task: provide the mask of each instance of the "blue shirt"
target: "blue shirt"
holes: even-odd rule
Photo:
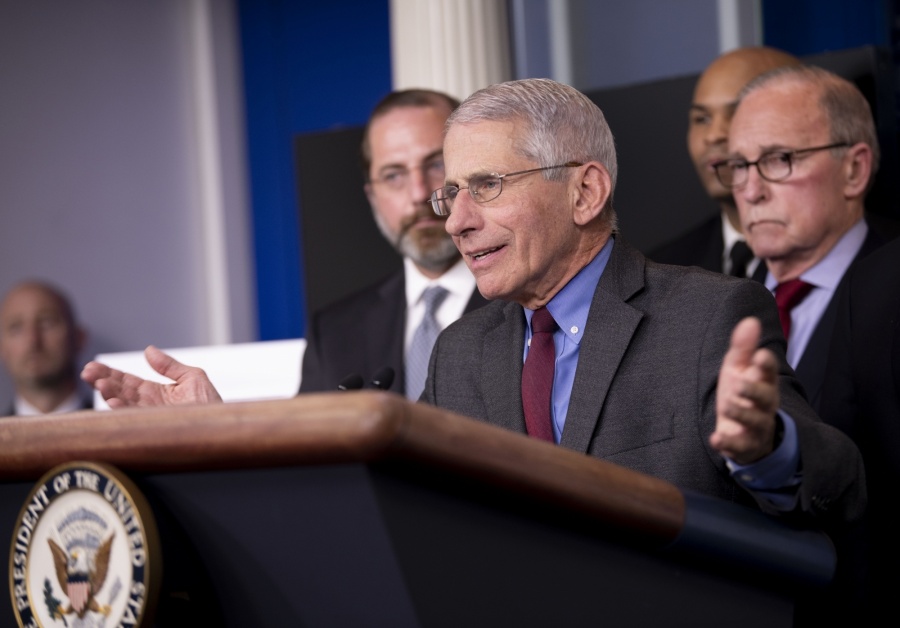
[[[615,239],[611,237],[597,255],[545,305],[558,325],[554,338],[556,356],[551,408],[554,443],[559,443],[563,432],[578,361],[578,356],[594,294],[610,257]],[[736,481],[748,489],[760,494],[778,508],[784,510],[792,509],[796,499],[796,487],[800,484],[799,463],[799,445],[794,422],[789,416],[779,412],[784,428],[784,435],[779,447],[768,456],[750,465],[739,465],[726,458],[727,465]],[[531,321],[534,311],[525,308],[526,324],[523,362],[527,355],[532,336]]]

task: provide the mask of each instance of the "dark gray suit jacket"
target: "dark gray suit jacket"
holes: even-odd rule
[[[763,322],[762,346],[772,349],[781,364],[781,406],[797,423],[804,475],[799,502],[802,511],[821,518],[821,522],[858,518],[865,503],[861,458],[853,443],[837,430],[822,423],[805,402],[784,359],[784,345],[773,297],[759,284],[693,268],[662,265],[649,261],[618,237],[591,304],[561,445],[671,482],[683,488],[734,501],[751,503],[750,495],[733,481],[720,455],[707,444],[715,425],[715,396],[718,373],[734,327],[744,316],[758,316]],[[525,321],[522,307],[513,303],[494,302],[447,328],[436,343],[422,400],[520,433],[526,433],[520,389]]]
[[[404,273],[402,269],[384,280],[350,295],[314,313],[309,322],[306,333],[307,346],[303,358],[300,392],[334,391],[342,380],[351,373],[359,374],[367,380],[383,367],[391,367],[396,374],[390,390],[404,395],[404,342],[406,318],[406,302]],[[475,290],[466,307],[465,313],[480,307],[488,302]]]

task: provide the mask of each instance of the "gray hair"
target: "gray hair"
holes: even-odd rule
[[[782,67],[766,72],[748,83],[739,94],[739,102],[749,94],[767,85],[792,83],[813,85],[819,89],[819,105],[825,114],[829,124],[829,139],[831,143],[845,143],[849,144],[866,143],[872,151],[872,169],[867,187],[872,186],[880,162],[880,150],[874,121],[870,105],[860,90],[851,82],[831,72],[816,66],[803,65]]]
[[[515,120],[524,123],[524,132],[520,135],[516,149],[521,155],[545,167],[561,164],[571,161],[598,161],[606,167],[611,179],[611,194],[603,215],[615,231],[615,213],[611,204],[617,176],[617,159],[613,135],[600,108],[586,96],[572,87],[547,79],[525,79],[492,85],[473,93],[451,115],[447,122],[447,129],[456,124],[470,124],[479,122]],[[561,180],[569,175],[567,169],[546,170],[543,174],[547,180]]]

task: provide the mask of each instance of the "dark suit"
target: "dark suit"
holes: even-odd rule
[[[872,539],[861,546],[868,548],[872,562],[872,577],[865,590],[874,594],[870,603],[875,608],[895,612],[891,602],[895,593],[900,552],[896,537],[900,519],[896,511],[896,491],[900,481],[900,241],[894,241],[859,263],[848,273],[841,291],[837,296],[838,303],[835,327],[831,348],[832,359],[826,374],[826,383],[822,396],[822,418],[850,433],[859,446],[865,462],[869,492],[869,506],[866,519]]]
[[[722,213],[717,214],[689,232],[670,241],[650,252],[647,257],[659,263],[689,266],[697,266],[715,272],[722,272],[723,268],[724,241],[722,227]]]
[[[803,399],[784,359],[784,342],[772,296],[757,283],[691,268],[661,265],[649,261],[619,238],[592,298],[561,445],[670,481],[684,488],[733,501],[748,502],[752,499],[731,477],[721,456],[707,444],[715,425],[715,394],[719,369],[735,325],[745,316],[756,315],[763,321],[762,345],[773,350],[781,362],[781,407],[795,419],[799,435],[804,477],[799,497],[801,510],[818,517],[853,518],[859,516],[864,504],[861,458],[852,443],[835,429],[820,422]],[[525,430],[520,390],[525,322],[522,306],[512,303],[494,302],[448,327],[436,343],[422,400],[523,434]]]
[[[309,323],[306,334],[307,345],[303,359],[300,392],[333,391],[348,374],[356,373],[368,379],[386,365],[394,370],[396,376],[389,390],[404,394],[404,346],[406,315],[405,273],[401,270],[383,281],[352,294],[314,313]],[[469,312],[488,303],[475,289],[464,311]]]
[[[813,409],[820,414],[822,409],[821,399],[826,368],[830,358],[830,345],[837,313],[839,287],[824,311],[795,369],[796,375],[802,386]],[[862,246],[845,274],[847,275],[854,265],[884,244],[885,238],[870,227]],[[763,263],[754,275],[754,279],[764,282],[767,271]]]

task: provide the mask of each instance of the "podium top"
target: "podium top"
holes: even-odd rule
[[[440,468],[526,494],[587,515],[613,521],[630,532],[668,542],[676,537],[684,522],[684,499],[680,491],[670,483],[436,408],[411,402],[393,393],[364,391],[302,395],[288,400],[76,413],[35,417],[10,417],[0,421],[0,480],[34,480],[55,465],[75,459],[110,463],[126,471],[158,473],[266,467],[404,461]]]
[[[287,400],[77,413],[34,417],[11,417],[0,420],[0,480],[5,482],[33,480],[60,463],[75,460],[106,462],[132,473],[161,473],[341,464],[408,465],[414,474],[427,468],[479,483],[591,521],[603,529],[650,546],[720,557],[803,582],[822,584],[832,579],[835,561],[828,537],[818,532],[792,530],[758,512],[702,496],[687,494],[668,482],[541,441],[385,392],[360,391],[301,395]]]

